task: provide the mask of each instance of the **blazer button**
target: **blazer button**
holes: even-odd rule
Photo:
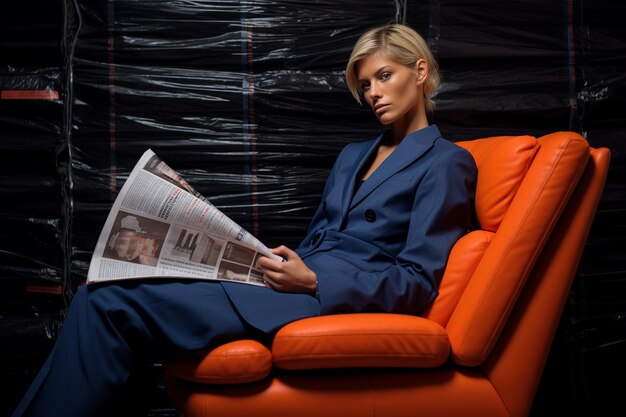
[[[321,235],[320,232],[318,232],[314,234],[311,239],[311,244],[314,245],[317,243],[320,238]]]
[[[366,221],[370,222],[374,222],[376,220],[376,216],[375,212],[371,209],[367,209],[365,213],[365,217]]]

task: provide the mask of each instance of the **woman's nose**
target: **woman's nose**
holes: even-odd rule
[[[371,83],[369,88],[368,90],[368,94],[371,99],[378,98],[380,97],[380,90],[377,83]]]

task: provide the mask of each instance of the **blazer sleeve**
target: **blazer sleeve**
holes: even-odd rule
[[[318,289],[322,314],[375,311],[415,314],[422,312],[434,299],[452,247],[457,240],[470,229],[473,213],[477,171],[473,158],[464,150],[459,148],[453,152],[445,152],[436,157],[417,188],[413,201],[407,238],[404,247],[383,269],[368,270],[366,266],[346,262],[339,267],[333,262],[318,258],[312,266],[318,277]],[[352,255],[358,263],[358,250]]]

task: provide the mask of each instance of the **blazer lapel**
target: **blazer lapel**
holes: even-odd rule
[[[346,179],[341,197],[341,221],[344,222],[347,215],[354,192],[354,190],[359,173],[363,167],[377,149],[384,136],[384,132],[375,139],[369,148],[365,148],[357,155],[355,155],[354,161],[356,162],[346,173]]]
[[[353,208],[390,177],[414,162],[416,160],[431,147],[435,139],[441,135],[435,125],[432,125],[413,133],[404,138],[398,146],[363,184],[352,198],[349,209]],[[362,160],[354,174],[355,179],[363,165],[369,158],[373,151],[377,149],[382,136],[381,136],[370,150],[366,159]],[[354,190],[354,180],[350,192]],[[344,198],[347,196],[344,191]]]

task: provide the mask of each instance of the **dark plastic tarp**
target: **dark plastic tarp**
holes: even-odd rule
[[[374,137],[381,129],[369,110],[356,104],[346,89],[342,71],[356,38],[367,28],[394,21],[405,22],[423,34],[440,62],[443,81],[436,97],[437,109],[432,119],[452,141],[509,134],[541,135],[558,130],[580,131],[593,145],[610,147],[614,155],[606,189],[549,359],[532,415],[602,416],[618,402],[616,386],[605,382],[606,370],[624,371],[626,291],[624,163],[626,78],[626,10],[620,1],[452,1],[262,0],[258,1],[10,0],[0,5],[0,90],[3,95],[0,101],[0,275],[3,285],[0,346],[11,366],[4,368],[11,379],[19,379],[13,399],[32,376],[58,332],[65,304],[84,280],[91,254],[111,204],[140,155],[149,147],[223,211],[270,246],[281,244],[296,246],[304,234],[328,172],[339,150],[347,143]],[[18,365],[28,357],[34,358],[21,370]]]

